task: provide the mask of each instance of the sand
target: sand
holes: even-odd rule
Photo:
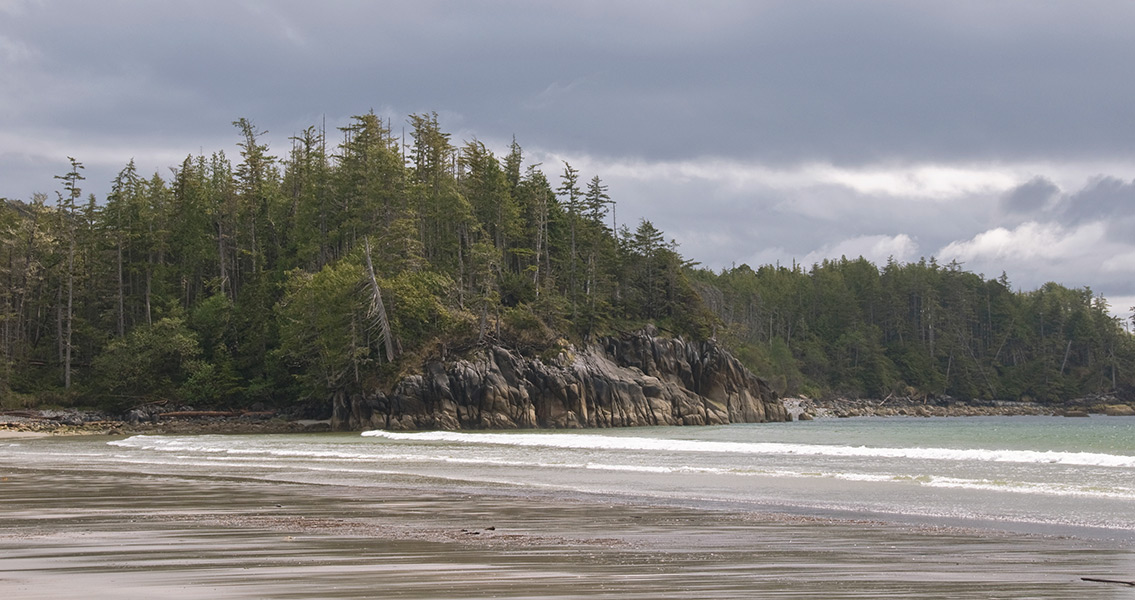
[[[51,434],[43,432],[22,431],[6,429],[0,429],[0,440],[9,439],[48,437]]]
[[[655,506],[625,499],[421,485],[360,488],[237,479],[25,468],[4,464],[0,473],[0,585],[5,599],[62,598],[596,598],[944,598],[1132,598],[1130,588],[1080,581],[1083,576],[1109,577],[1133,572],[1131,552],[1078,539],[898,525],[869,521],[723,511],[677,506]]]

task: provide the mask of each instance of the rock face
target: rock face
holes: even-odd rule
[[[771,388],[713,342],[695,343],[655,336],[648,330],[634,335],[605,339],[573,353],[563,353],[548,363],[499,347],[487,348],[471,359],[425,364],[424,374],[407,377],[390,394],[336,395],[333,400],[332,428],[339,430],[384,429],[390,430],[619,427],[661,425],[704,425],[791,420],[784,407]]]

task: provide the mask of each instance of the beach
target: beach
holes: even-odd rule
[[[1135,564],[1129,541],[1117,538],[1015,531],[1000,528],[826,513],[814,510],[771,510],[725,502],[502,483],[477,475],[443,478],[391,469],[337,477],[298,475],[311,470],[270,469],[242,454],[243,468],[227,468],[223,460],[206,469],[184,448],[171,453],[169,462],[123,459],[136,441],[88,436],[81,439],[8,438],[0,454],[0,580],[6,598],[580,598],[589,597],[646,598],[1130,598],[1131,588],[1083,581],[1081,577],[1129,576]],[[321,446],[342,455],[342,437],[312,435]],[[244,443],[242,438],[212,437],[208,443]],[[293,447],[305,436],[284,439]]]
[[[757,515],[577,498],[379,487],[363,498],[349,487],[49,471],[10,470],[4,475],[0,538],[0,576],[8,598],[591,598],[722,598],[731,597],[830,598],[1121,598],[1130,592],[1079,580],[1083,576],[1130,572],[1131,556],[1125,551],[1098,548],[1070,539],[767,514]]]

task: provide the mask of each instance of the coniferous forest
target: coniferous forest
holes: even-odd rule
[[[327,399],[336,390],[387,389],[431,358],[453,356],[493,343],[537,356],[652,323],[667,334],[695,339],[716,338],[783,394],[925,397],[947,395],[963,399],[1060,401],[1100,392],[1130,398],[1135,390],[1135,342],[1099,296],[1051,282],[1034,291],[1015,291],[1006,275],[992,279],[932,260],[875,265],[859,257],[805,266],[739,266],[719,272],[699,268],[647,220],[616,228],[613,199],[600,177],[563,165],[527,165],[519,143],[498,157],[479,141],[455,142],[432,114],[410,115],[406,141],[373,113],[358,116],[334,135],[312,126],[294,137],[282,157],[273,154],[260,130],[245,118],[234,123],[241,156],[191,155],[168,173],[140,174],[131,161],[117,174],[105,199],[83,194],[82,161],[70,158],[54,181],[55,195],[3,200],[0,211],[0,400],[3,406],[77,405],[119,410],[160,399],[202,406],[280,406]]]

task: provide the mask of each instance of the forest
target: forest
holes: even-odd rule
[[[832,260],[813,265],[742,265],[715,272],[686,259],[649,220],[617,226],[612,196],[600,176],[583,174],[570,165],[527,164],[517,142],[500,158],[478,140],[454,142],[432,113],[407,118],[408,140],[372,112],[355,117],[334,136],[313,125],[292,138],[284,156],[273,155],[260,130],[246,118],[233,122],[240,156],[191,154],[167,173],[139,174],[132,160],[117,174],[105,199],[83,194],[83,164],[70,157],[52,183],[55,198],[3,199],[0,212],[0,407],[86,406],[118,411],[160,399],[201,407],[279,407],[326,400],[338,390],[388,389],[431,359],[453,356],[498,344],[537,357],[652,324],[670,336],[718,340],[782,394],[929,397],[1056,402],[1092,394],[1134,395],[1135,342],[1101,297],[1051,282],[1034,291],[1014,291],[1006,274],[992,280],[934,260],[876,265],[861,258]]]

